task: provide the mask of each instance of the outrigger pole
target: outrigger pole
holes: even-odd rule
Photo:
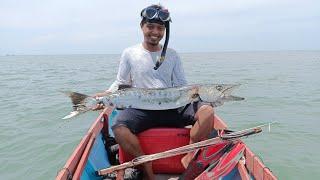
[[[148,155],[143,155],[136,158],[128,162],[118,165],[109,167],[109,168],[98,170],[96,173],[101,176],[116,171],[132,167],[148,162],[164,158],[170,157],[187,153],[191,152],[197,149],[203,148],[208,146],[213,145],[224,143],[231,141],[238,141],[240,137],[244,137],[262,132],[262,127],[267,126],[271,127],[269,125],[274,123],[267,123],[269,124],[265,124],[258,126],[238,131],[232,132],[228,134],[224,134],[217,137],[191,144],[177,148],[162,152]]]

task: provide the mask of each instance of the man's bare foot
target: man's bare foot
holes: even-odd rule
[[[152,163],[151,162],[147,162],[149,163],[146,163],[143,165],[144,169],[144,175],[143,179],[146,180],[155,180],[155,177],[153,173],[152,167]]]
[[[124,180],[124,175],[125,171],[124,170],[120,170],[115,173],[117,173],[116,176],[116,180]]]
[[[193,153],[189,153],[185,155],[181,160],[181,162],[184,168],[187,169],[187,168],[189,164],[193,158]]]

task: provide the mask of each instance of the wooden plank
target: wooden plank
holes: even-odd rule
[[[277,180],[277,178],[262,162],[248,147],[246,147],[245,154],[246,161],[246,165],[245,165],[251,175],[257,180]]]
[[[246,167],[251,175],[253,172],[253,163],[254,165],[253,159],[254,155],[252,151],[247,147],[246,146],[245,155],[246,163]]]
[[[277,180],[278,178],[274,175],[272,173],[269,168],[266,168],[265,166],[264,171],[264,180]]]
[[[90,139],[83,153],[79,162],[76,170],[74,174],[72,179],[75,180],[80,180],[80,178],[87,162],[88,158],[90,154],[90,152],[94,143],[96,135],[92,134],[94,135],[91,135]]]
[[[254,177],[258,180],[275,180],[278,178],[271,173],[271,172],[263,163],[258,157],[254,157],[254,171],[253,173]]]
[[[242,180],[250,180],[250,175],[249,175],[244,163],[244,160],[240,160],[238,163],[238,170]]]
[[[256,155],[254,158],[253,156],[253,177],[254,175],[255,179],[260,180],[260,179],[262,180],[263,178],[263,170],[265,166],[264,165],[261,161]]]

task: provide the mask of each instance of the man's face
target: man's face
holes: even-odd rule
[[[158,45],[161,39],[163,38],[165,30],[165,26],[157,23],[151,23],[147,22],[143,24],[142,29],[144,37],[144,39],[145,43],[149,44],[153,46],[154,46]]]

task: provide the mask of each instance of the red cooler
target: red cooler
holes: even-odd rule
[[[190,128],[154,128],[145,131],[137,135],[141,146],[145,154],[152,154],[160,152],[183,146],[189,144],[190,132]],[[177,155],[177,156],[166,158],[153,161],[153,169],[154,173],[181,173],[185,170],[181,163],[181,158],[185,155]],[[134,158],[129,155],[124,153],[120,146],[119,153],[119,157],[120,163],[126,162],[131,160]]]

